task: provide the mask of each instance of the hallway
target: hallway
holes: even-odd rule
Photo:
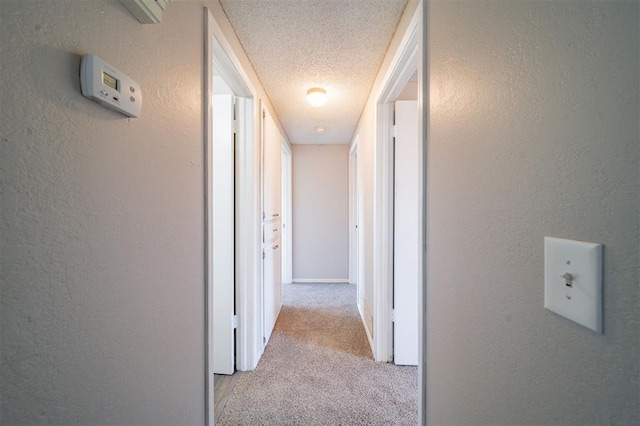
[[[283,306],[270,341],[255,371],[242,373],[217,423],[222,425],[253,424],[415,424],[417,417],[418,376],[416,367],[399,367],[392,364],[375,363],[356,306],[356,286],[347,284],[295,284],[283,284]]]
[[[640,1],[528,1],[494,0],[463,1],[383,0],[103,0],[1,0],[0,5],[0,92],[4,103],[0,120],[0,275],[1,418],[3,425],[214,425],[214,351],[235,354],[240,373],[237,393],[229,403],[223,423],[333,423],[344,407],[348,423],[381,423],[391,396],[405,402],[391,378],[394,366],[372,363],[363,332],[351,334],[342,329],[356,317],[352,296],[325,298],[338,306],[318,330],[307,323],[312,302],[291,306],[291,289],[331,287],[287,287],[281,321],[261,360],[276,315],[264,315],[264,276],[277,285],[279,254],[294,254],[278,241],[302,227],[277,209],[277,192],[264,177],[262,137],[274,121],[283,148],[332,151],[331,145],[349,146],[349,233],[349,270],[302,269],[281,281],[342,279],[357,284],[359,312],[377,360],[389,361],[393,296],[387,285],[394,271],[390,229],[393,217],[391,101],[417,67],[419,106],[422,178],[418,178],[422,222],[420,254],[423,273],[418,293],[420,338],[419,419],[423,425],[640,425],[640,80]],[[214,72],[229,80],[229,91],[238,97],[236,123],[226,120],[237,149],[237,224],[233,270],[237,287],[237,344],[224,347],[213,344],[213,283],[211,218],[231,204],[213,202],[213,141]],[[545,308],[546,279],[569,294],[581,289],[546,273],[547,260],[544,237],[599,243],[605,249],[599,267],[601,305],[592,312],[603,321],[601,334]],[[94,81],[121,100],[141,99],[142,115],[131,119],[82,95],[81,58],[93,53],[111,65]],[[167,5],[160,22],[144,25],[125,4]],[[326,105],[320,108],[306,102],[310,90],[325,89]],[[323,184],[337,176],[332,163],[314,182]],[[328,222],[329,215],[317,210],[313,231]],[[325,193],[312,186],[302,195],[325,200]],[[344,235],[344,230],[330,224],[322,236]],[[269,313],[280,311],[280,299],[269,298]],[[344,252],[345,243],[333,243],[331,253]],[[295,259],[330,260],[320,253]],[[255,392],[248,404],[238,401],[248,391]],[[296,329],[285,318],[304,318]],[[349,403],[355,392],[369,394]],[[233,327],[236,317],[223,318]]]

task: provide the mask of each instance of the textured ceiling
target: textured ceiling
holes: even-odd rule
[[[408,0],[219,0],[253,66],[291,142],[297,144],[350,143],[351,139],[378,70]],[[306,90],[317,86],[327,90],[327,104],[317,109],[306,103]],[[324,126],[327,130],[321,134],[315,131],[316,126]]]

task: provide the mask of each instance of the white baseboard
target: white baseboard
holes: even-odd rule
[[[358,310],[368,339],[372,353],[374,352],[374,348],[372,336],[367,323],[365,312],[366,308],[365,309],[363,301],[359,301],[357,304]]]
[[[348,278],[340,279],[330,279],[314,278],[310,279],[306,278],[295,278],[291,281],[294,283],[338,283],[349,284],[349,282]]]

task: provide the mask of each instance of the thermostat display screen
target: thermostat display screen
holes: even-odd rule
[[[104,84],[114,89],[114,90],[118,90],[117,84],[118,80],[114,77],[110,75],[103,71],[102,73],[103,81]]]

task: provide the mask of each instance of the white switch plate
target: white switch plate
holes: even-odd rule
[[[602,245],[600,244],[549,237],[545,237],[545,294],[544,307],[556,313],[582,325],[598,333],[602,333]],[[570,286],[567,285],[567,280],[562,276],[567,272],[571,275]]]

